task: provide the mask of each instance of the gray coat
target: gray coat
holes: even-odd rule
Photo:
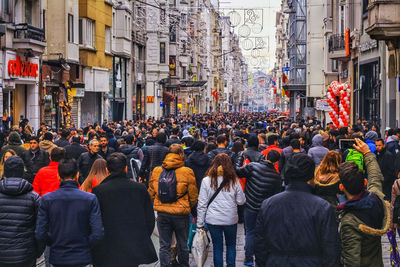
[[[325,156],[328,152],[329,150],[326,148],[322,146],[323,140],[323,139],[322,135],[318,134],[314,136],[312,140],[312,148],[309,149],[308,154],[313,160],[315,163],[315,167],[319,166]]]

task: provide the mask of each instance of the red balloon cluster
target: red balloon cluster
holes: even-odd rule
[[[350,121],[350,89],[347,83],[340,83],[334,80],[329,86],[327,97],[328,103],[332,110],[329,114],[333,123],[337,128],[340,127],[348,126]]]

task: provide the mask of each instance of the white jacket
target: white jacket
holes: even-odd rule
[[[230,225],[237,224],[238,220],[237,205],[243,205],[246,199],[239,181],[237,181],[229,191],[225,191],[222,189],[207,209],[208,203],[215,191],[215,190],[211,188],[211,177],[205,177],[202,181],[200,192],[198,200],[197,213],[197,227],[203,227],[205,219],[208,224],[217,225]],[[224,179],[221,175],[218,179],[218,187]]]

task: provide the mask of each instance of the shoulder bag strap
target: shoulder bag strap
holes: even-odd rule
[[[399,190],[400,190],[399,181],[398,183],[399,180],[397,178],[396,183],[396,184]]]
[[[214,193],[210,199],[207,205],[207,209],[210,205],[214,200],[221,190],[222,190],[223,186],[223,182],[221,182],[220,186],[218,188]]]

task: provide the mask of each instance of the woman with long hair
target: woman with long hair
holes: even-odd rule
[[[223,267],[223,236],[225,236],[226,252],[226,263],[228,267],[235,267],[236,253],[236,241],[238,217],[237,206],[245,204],[245,197],[237,176],[229,156],[223,153],[216,156],[212,162],[210,167],[207,172],[207,177],[203,178],[199,195],[197,213],[198,211],[197,225],[200,229],[204,227],[204,221],[207,221],[207,226],[210,232],[213,244],[214,264],[215,267]]]
[[[3,176],[4,172],[4,164],[5,162],[9,157],[17,155],[15,151],[12,149],[7,149],[3,155],[0,162],[0,180]]]
[[[91,193],[93,188],[101,183],[108,175],[106,171],[106,169],[107,163],[105,159],[100,158],[95,160],[90,171],[88,176],[84,182],[81,186],[81,190],[84,191]]]
[[[339,186],[340,182],[339,177],[339,166],[342,162],[342,158],[339,152],[333,151],[329,151],[325,156],[322,161],[318,168],[315,170],[315,174],[313,182],[315,186],[315,193],[322,198],[326,200],[336,207],[338,203],[338,199],[337,195],[340,193]]]

